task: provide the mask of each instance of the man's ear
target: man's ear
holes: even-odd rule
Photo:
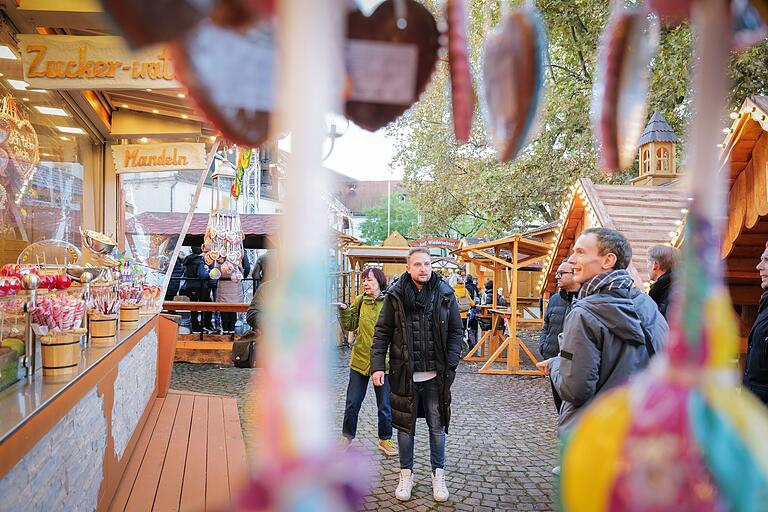
[[[603,269],[607,271],[615,268],[617,260],[617,256],[613,253],[608,252],[603,258]]]

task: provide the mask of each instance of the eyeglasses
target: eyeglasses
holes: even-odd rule
[[[555,277],[558,279],[560,279],[563,275],[568,274],[574,274],[574,272],[572,271],[567,271],[563,272],[559,271],[555,273]]]

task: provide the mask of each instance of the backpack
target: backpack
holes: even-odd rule
[[[461,313],[467,312],[470,310],[471,306],[471,300],[466,296],[460,296],[462,297],[457,297],[457,302],[460,314]]]

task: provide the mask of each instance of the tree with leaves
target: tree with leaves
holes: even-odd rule
[[[402,193],[392,193],[389,202],[389,220],[390,228],[388,232],[388,202],[386,198],[379,204],[364,211],[365,219],[361,225],[361,237],[369,244],[381,244],[392,231],[397,231],[404,236],[409,236],[411,229],[417,224],[418,216],[413,204],[407,195]]]
[[[551,221],[568,188],[580,177],[587,177],[598,183],[626,183],[637,174],[637,165],[609,177],[598,170],[590,119],[591,98],[600,36],[609,17],[609,2],[594,0],[538,0],[537,5],[547,25],[549,39],[545,102],[537,132],[514,162],[499,163],[485,130],[478,102],[471,139],[467,145],[457,145],[452,132],[450,89],[447,60],[440,59],[431,84],[418,103],[390,127],[388,134],[396,142],[395,164],[404,168],[404,181],[423,220],[417,228],[418,234],[436,234],[455,230],[456,224],[496,236]],[[683,141],[689,113],[689,83],[690,57],[693,40],[689,26],[662,28],[659,50],[652,64],[648,115],[659,110]],[[733,86],[731,106],[738,106],[748,94],[762,93],[768,81],[768,45],[764,43],[734,56],[732,70]],[[505,0],[468,0],[470,7],[468,35],[476,92],[482,93],[481,69],[482,47],[488,33],[500,22]],[[424,2],[439,19],[443,15],[435,0]]]

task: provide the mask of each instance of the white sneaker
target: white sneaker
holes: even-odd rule
[[[552,474],[555,475],[560,475],[561,471],[561,467],[559,466],[555,466],[551,471]]]
[[[400,474],[400,478],[398,486],[396,490],[395,495],[396,499],[400,501],[407,501],[411,499],[411,496],[413,484],[413,474],[412,470],[406,469],[401,469]]]
[[[444,469],[437,468],[434,472],[432,478],[433,496],[436,502],[444,502],[448,500],[449,496],[449,492],[446,485],[445,480],[445,473]]]

